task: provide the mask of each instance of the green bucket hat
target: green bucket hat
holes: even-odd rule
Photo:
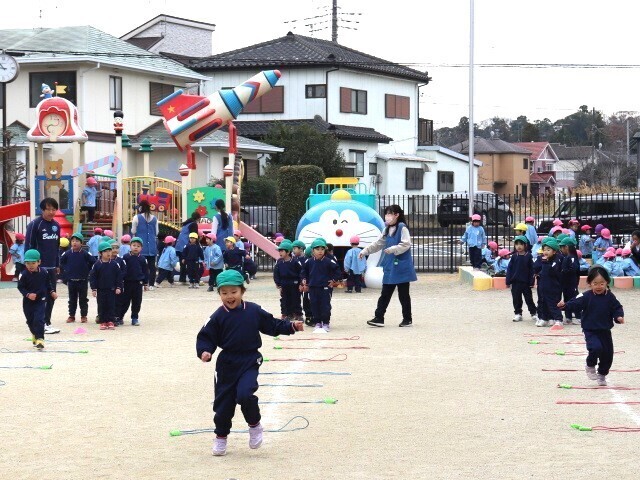
[[[242,286],[244,283],[244,278],[241,273],[236,270],[229,269],[222,272],[217,276],[216,281],[217,287],[219,288],[223,286]]]
[[[277,247],[278,250],[284,250],[288,252],[291,252],[293,245],[291,241],[287,239],[286,239],[281,242],[280,243]]]
[[[569,236],[565,237],[567,238],[562,239],[559,243],[560,246],[574,246],[574,248],[577,244],[576,240],[573,238]]]
[[[99,252],[107,251],[108,250],[112,250],[111,244],[109,242],[105,241],[100,243],[98,248]]]
[[[516,236],[514,240],[514,243],[519,241],[525,244],[525,245],[529,243],[529,242],[526,236],[522,235],[518,235],[520,236]]]
[[[139,237],[135,236],[137,237],[133,237],[130,241],[130,243],[139,242],[141,246],[145,244],[144,243],[143,240]]]
[[[310,257],[312,254],[312,250],[311,246],[307,247],[306,246],[304,253],[305,256]]]
[[[297,247],[302,249],[303,250],[307,249],[305,243],[300,240],[296,240],[292,243],[292,247]]]
[[[326,249],[327,247],[326,241],[322,238],[317,238],[312,242],[311,247],[312,250],[318,247],[322,247]]]
[[[82,233],[78,232],[74,233],[71,236],[72,239],[75,238],[79,240],[80,242],[84,242],[84,237]]]
[[[559,242],[560,242],[566,238],[570,237],[569,236],[569,235],[562,233],[555,237],[558,243]]]
[[[551,237],[546,237],[542,242],[542,247],[546,246],[558,252],[559,248],[559,247],[558,243],[556,239]]]
[[[41,258],[39,251],[34,249],[30,249],[25,252],[24,259],[25,262],[35,262],[40,260]]]

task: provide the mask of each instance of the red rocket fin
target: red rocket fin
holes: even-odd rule
[[[207,97],[196,95],[185,94],[180,91],[178,91],[159,102],[158,103],[162,114],[167,121],[188,109],[199,102],[205,100]]]

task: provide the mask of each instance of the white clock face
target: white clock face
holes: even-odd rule
[[[64,133],[66,129],[66,121],[63,116],[55,113],[49,113],[43,117],[41,124],[41,128],[44,134],[47,135],[57,137]]]
[[[0,54],[0,83],[8,83],[14,80],[17,76],[19,72],[19,66],[15,58],[5,54]]]

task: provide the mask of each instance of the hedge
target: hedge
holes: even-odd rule
[[[279,169],[277,189],[277,202],[279,218],[280,230],[288,239],[294,239],[298,223],[300,219],[304,214],[306,210],[306,201],[309,195],[310,190],[314,189],[317,184],[324,181],[324,171],[319,167],[311,165],[300,165],[298,166],[284,166]]]

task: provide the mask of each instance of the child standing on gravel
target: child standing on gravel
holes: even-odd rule
[[[581,323],[588,352],[585,369],[588,379],[597,380],[599,386],[607,386],[606,379],[613,361],[614,349],[611,332],[615,323],[624,324],[624,314],[623,307],[609,288],[610,277],[606,269],[600,266],[594,266],[590,270],[587,280],[590,290],[565,303],[560,301],[557,306],[582,317]]]
[[[215,430],[216,437],[213,444],[212,454],[216,456],[226,455],[227,437],[230,432],[235,409],[238,403],[249,428],[249,445],[251,449],[259,449],[263,440],[263,430],[256,392],[258,388],[257,378],[263,358],[258,349],[262,346],[260,333],[272,336],[283,335],[290,335],[303,330],[303,323],[299,321],[278,320],[255,303],[245,302],[243,296],[246,290],[242,273],[236,270],[226,270],[217,276],[217,288],[223,304],[213,314],[197,335],[196,348],[198,357],[204,362],[210,362],[217,348],[221,349],[216,364],[215,398],[213,403]]]
[[[468,247],[470,261],[474,270],[481,270],[482,258],[481,251],[487,243],[487,238],[484,229],[481,225],[482,216],[475,214],[471,218],[471,225],[468,226],[463,236],[459,239],[458,243],[466,243]]]
[[[532,291],[534,281],[533,260],[528,248],[528,240],[526,236],[517,236],[514,241],[515,251],[508,265],[506,275],[506,285],[511,287],[512,298],[514,309],[514,316],[513,321],[518,322],[522,321],[523,305],[523,296],[534,323],[538,320],[536,306],[533,300]]]

